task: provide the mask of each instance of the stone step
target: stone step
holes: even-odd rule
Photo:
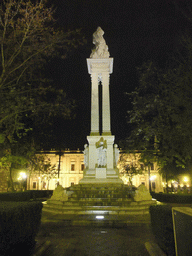
[[[103,218],[97,218],[98,215],[94,214],[85,214],[81,215],[73,214],[62,214],[60,213],[43,211],[42,214],[42,221],[45,222],[49,221],[50,222],[61,221],[63,225],[68,226],[91,226],[91,227],[95,226],[112,227],[125,227],[133,225],[139,225],[144,223],[146,224],[150,224],[150,214],[130,215],[124,215],[110,214],[100,215],[98,216],[103,216]]]
[[[44,204],[43,209],[43,211],[47,211],[65,214],[90,214],[110,214],[119,215],[123,214],[128,215],[147,214],[149,213],[149,205],[140,205],[127,207],[123,207],[115,206],[117,207],[111,206],[71,206],[48,204]]]

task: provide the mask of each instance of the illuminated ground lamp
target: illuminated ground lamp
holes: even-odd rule
[[[100,220],[104,219],[104,216],[102,215],[98,215],[97,214],[96,219]]]

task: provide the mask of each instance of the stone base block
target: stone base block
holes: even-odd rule
[[[123,184],[123,181],[119,178],[111,178],[113,179],[105,178],[87,178],[85,177],[79,181],[79,184]]]

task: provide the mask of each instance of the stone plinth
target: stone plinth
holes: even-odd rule
[[[133,215],[131,216],[140,215],[144,215],[149,214],[149,205],[157,203],[153,200],[134,201],[135,191],[136,188],[130,187],[126,185],[115,183],[117,184],[104,183],[92,184],[88,184],[76,185],[66,189],[66,193],[68,194],[68,201],[49,200],[48,204],[44,205],[43,210],[52,212],[56,212],[64,214],[87,215],[95,215],[102,214],[122,216],[123,215]]]
[[[107,175],[106,171],[106,168],[96,168],[96,179],[106,179],[106,173]]]
[[[89,147],[87,144],[85,152],[86,151],[87,153],[85,154],[86,164],[85,162],[86,169],[85,167],[83,179],[81,179],[79,183],[81,184],[96,183],[116,183],[123,184],[123,182],[119,177],[119,171],[116,166],[117,160],[116,158],[118,158],[117,154],[115,153],[116,149],[114,146],[114,136],[110,135],[112,136],[87,136],[87,139],[89,143]]]

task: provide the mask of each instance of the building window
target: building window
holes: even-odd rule
[[[155,164],[151,163],[151,170],[154,170],[154,165]]]
[[[81,164],[81,171],[83,171],[85,167],[85,165],[83,164]]]
[[[71,164],[71,171],[75,171],[75,164]]]
[[[74,186],[74,182],[71,182],[71,186]]]
[[[33,182],[33,189],[36,189],[37,187],[37,183],[35,182]]]

